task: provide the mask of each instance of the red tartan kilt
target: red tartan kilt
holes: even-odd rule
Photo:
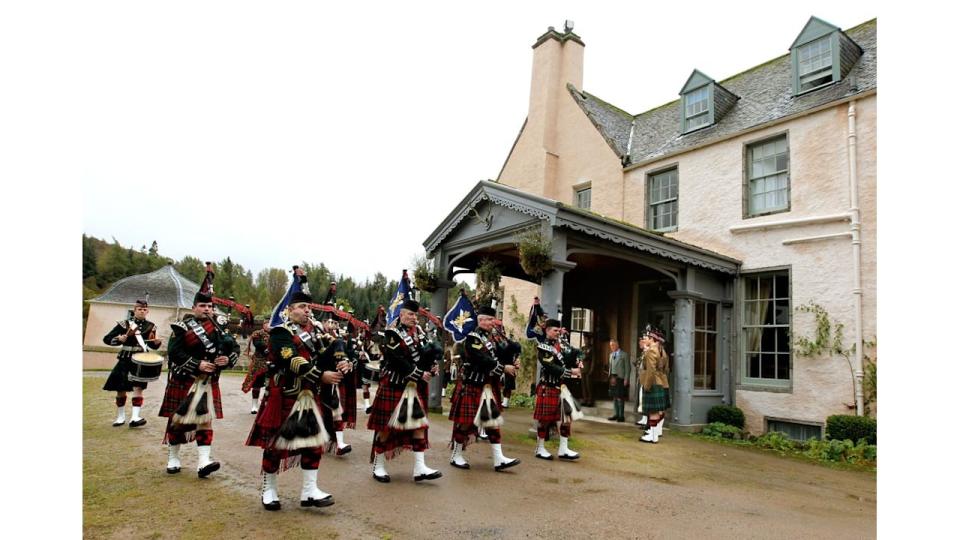
[[[167,384],[159,413],[160,417],[172,417],[182,402],[187,396],[191,387],[194,383],[194,379],[182,381],[170,376]],[[221,393],[218,380],[214,379],[210,384],[212,391],[215,417],[222,420],[223,416]]]
[[[398,387],[393,386],[389,383],[386,377],[382,377],[371,406],[372,408],[368,418],[367,427],[370,430],[380,431],[390,429],[388,425],[390,418],[398,404],[406,385]],[[422,382],[417,385],[418,394],[425,410],[428,404],[428,388],[427,384]]]
[[[270,399],[264,399],[261,403],[252,428],[245,443],[246,446],[256,446],[267,449],[272,447],[280,430],[280,426],[272,427],[267,427],[265,419],[274,413],[270,408]],[[281,409],[280,413],[281,423],[287,419],[297,399],[298,395],[288,396],[283,395],[281,399]],[[325,408],[321,403],[319,398],[315,396],[315,401],[322,415]],[[274,386],[270,388],[270,392],[280,392],[279,388]]]
[[[552,387],[542,384],[538,384],[536,390],[536,397],[534,419],[546,423],[561,421],[561,410],[560,389]]]
[[[458,380],[451,399],[451,410],[448,418],[456,424],[473,424],[478,410],[480,406],[483,388],[466,384]],[[498,409],[502,411],[499,380],[494,380],[488,379],[486,384],[490,384]]]

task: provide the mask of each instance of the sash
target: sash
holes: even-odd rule
[[[202,325],[197,322],[193,317],[184,321],[189,328],[197,337],[208,354],[216,356],[217,347],[210,339]]]

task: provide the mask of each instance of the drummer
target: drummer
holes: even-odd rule
[[[133,391],[131,420],[129,424],[131,428],[145,425],[147,421],[139,415],[143,404],[143,391],[147,386],[147,382],[133,381],[129,379],[130,371],[133,366],[132,357],[135,353],[145,352],[145,346],[155,350],[161,346],[162,340],[157,337],[155,324],[145,319],[149,312],[147,300],[137,299],[131,312],[132,316],[126,320],[118,321],[114,328],[102,339],[106,345],[122,347],[117,356],[117,362],[106,380],[103,390],[116,392],[117,417],[112,426],[117,427],[126,423],[125,408],[127,391]]]

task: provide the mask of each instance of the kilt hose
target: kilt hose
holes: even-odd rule
[[[644,390],[642,397],[642,408],[644,413],[653,413],[669,409],[671,405],[669,389],[665,388],[660,385],[654,384],[650,390]]]
[[[371,411],[368,417],[367,428],[375,432],[373,445],[371,449],[370,460],[372,464],[375,453],[384,453],[387,460],[399,455],[405,449],[416,451],[423,451],[429,447],[428,435],[429,427],[422,428],[424,433],[424,439],[418,441],[413,438],[414,430],[395,430],[388,426],[389,420],[401,399],[405,386],[396,387],[390,384],[388,377],[381,377],[378,388],[371,406]],[[428,383],[417,381],[417,392],[426,412],[428,401]],[[379,441],[379,432],[388,432],[387,441]]]
[[[111,371],[102,389],[107,391],[126,392],[132,391],[134,387],[147,388],[147,382],[134,382],[129,380],[128,376],[133,365],[132,359],[126,359],[118,360],[114,367]]]
[[[298,395],[284,396],[280,388],[271,386],[268,398],[262,401],[245,445],[263,448],[262,469],[268,473],[281,472],[299,465],[306,469],[316,469],[314,462],[319,462],[322,451],[321,447],[299,449],[292,451],[275,449],[274,445],[282,424],[287,418],[297,400]],[[316,404],[321,413],[326,409],[315,395]]]
[[[163,444],[181,444],[195,440],[197,426],[193,424],[177,425],[172,424],[172,418],[180,405],[187,397],[195,379],[179,380],[171,376],[168,379],[163,399],[158,416],[168,418],[167,427],[164,434]],[[210,383],[210,390],[212,394],[215,418],[219,419],[223,418],[221,393],[218,380],[214,378]]]

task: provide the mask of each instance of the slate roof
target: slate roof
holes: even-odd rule
[[[795,97],[792,96],[792,67],[789,53],[719,82],[727,89],[741,98],[731,110],[714,125],[685,135],[681,134],[680,99],[634,116],[586,92],[581,92],[568,84],[568,89],[578,104],[621,160],[627,166],[697,146],[716,139],[855,95],[876,89],[877,63],[876,18],[843,32],[863,49],[863,54],[843,80],[828,87]]]
[[[160,269],[150,273],[126,277],[117,281],[102,295],[92,300],[92,302],[106,302],[127,304],[131,305],[139,298],[143,298],[144,292],[150,292],[149,302],[150,306],[157,306],[191,308],[194,296],[199,289],[199,285],[187,279],[174,269],[172,265],[168,265]]]

